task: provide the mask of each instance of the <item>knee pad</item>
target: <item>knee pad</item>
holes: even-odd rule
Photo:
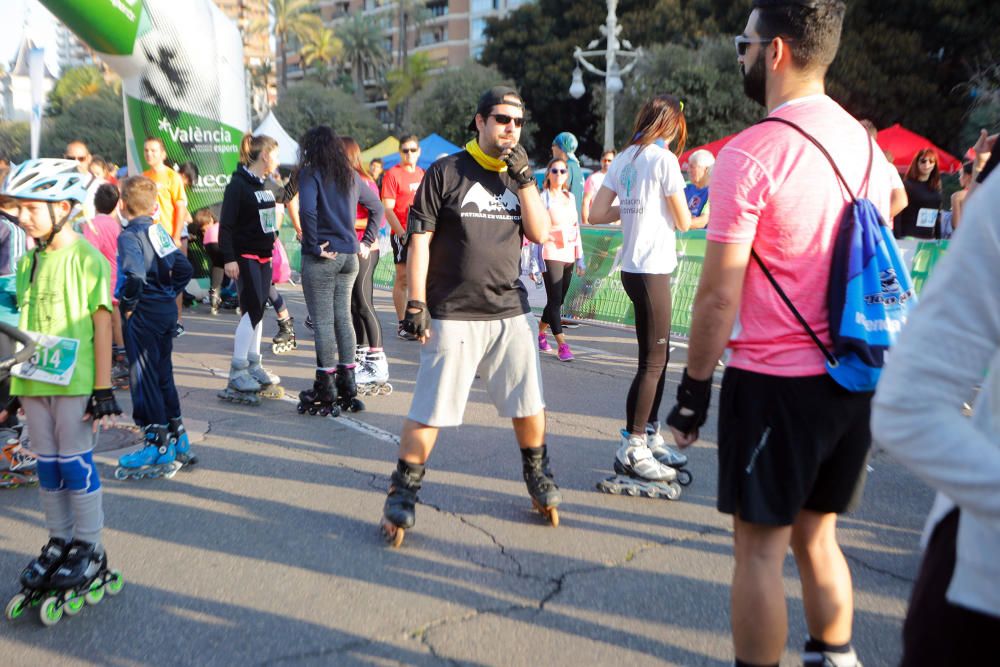
[[[62,482],[58,460],[56,457],[49,457],[36,455],[37,463],[37,473],[40,487],[48,491],[56,491],[61,488]]]
[[[98,472],[93,462],[91,450],[83,453],[70,456],[60,456],[58,460],[59,472],[62,479],[63,488],[73,491],[83,491],[88,494],[101,488]]]

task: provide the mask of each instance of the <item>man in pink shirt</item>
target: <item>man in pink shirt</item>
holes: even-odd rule
[[[736,665],[778,665],[787,639],[787,616],[782,564],[791,545],[798,567],[809,636],[802,657],[805,666],[853,667],[860,664],[850,644],[853,609],[850,571],[834,535],[837,515],[852,508],[860,497],[871,438],[869,427],[871,393],[847,393],[826,374],[823,355],[751,258],[753,248],[823,343],[831,345],[826,295],[836,229],[850,201],[821,151],[791,127],[769,121],[749,127],[721,151],[711,178],[712,197],[706,257],[694,308],[687,367],[668,421],[679,446],[694,443],[707,415],[714,369],[726,346],[732,352],[722,383],[719,413],[719,510],[734,516],[734,557],[731,618]],[[842,0],[755,0],[745,31],[735,39],[746,95],[767,107],[769,115],[794,122],[816,138],[829,152],[851,188],[872,200],[887,220],[892,186],[883,156],[862,126],[825,94],[824,76],[838,49],[845,4]]]

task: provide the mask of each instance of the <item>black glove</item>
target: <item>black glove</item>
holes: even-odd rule
[[[407,302],[403,323],[404,330],[413,335],[419,338],[425,336],[430,324],[430,319],[427,310],[427,304],[421,301],[411,300]]]
[[[11,396],[3,408],[3,410],[7,413],[8,417],[15,415],[21,407],[21,402],[18,396]]]
[[[88,401],[85,412],[96,420],[106,416],[117,415],[121,415],[122,411],[115,398],[111,388],[95,388],[92,393]]]
[[[686,368],[677,392],[677,402],[671,411],[666,421],[669,426],[686,435],[694,432],[702,426],[706,421],[710,403],[712,379],[700,380],[695,380],[690,377]]]
[[[502,159],[507,164],[508,170],[508,174],[517,182],[519,190],[535,184],[535,180],[531,170],[527,154],[524,148],[520,144],[516,144]]]

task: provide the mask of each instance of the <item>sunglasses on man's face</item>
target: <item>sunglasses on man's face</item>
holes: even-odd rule
[[[553,174],[565,174],[567,173],[567,169],[550,168],[550,173]]]
[[[64,158],[67,159],[74,160],[82,162],[82,161],[86,161],[87,157],[88,156],[82,155],[75,156],[73,155],[64,155]]]
[[[404,154],[417,153],[419,150],[419,148],[403,148],[399,151]]]
[[[513,121],[517,128],[521,128],[524,123],[524,117],[514,117],[503,114],[490,114],[496,121],[500,125],[507,125]]]

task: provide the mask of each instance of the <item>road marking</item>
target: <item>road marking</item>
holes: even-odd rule
[[[326,417],[336,422],[361,433],[382,441],[398,446],[400,442],[399,436],[367,423],[341,413],[338,417]],[[281,400],[298,405],[298,399],[286,394]]]

